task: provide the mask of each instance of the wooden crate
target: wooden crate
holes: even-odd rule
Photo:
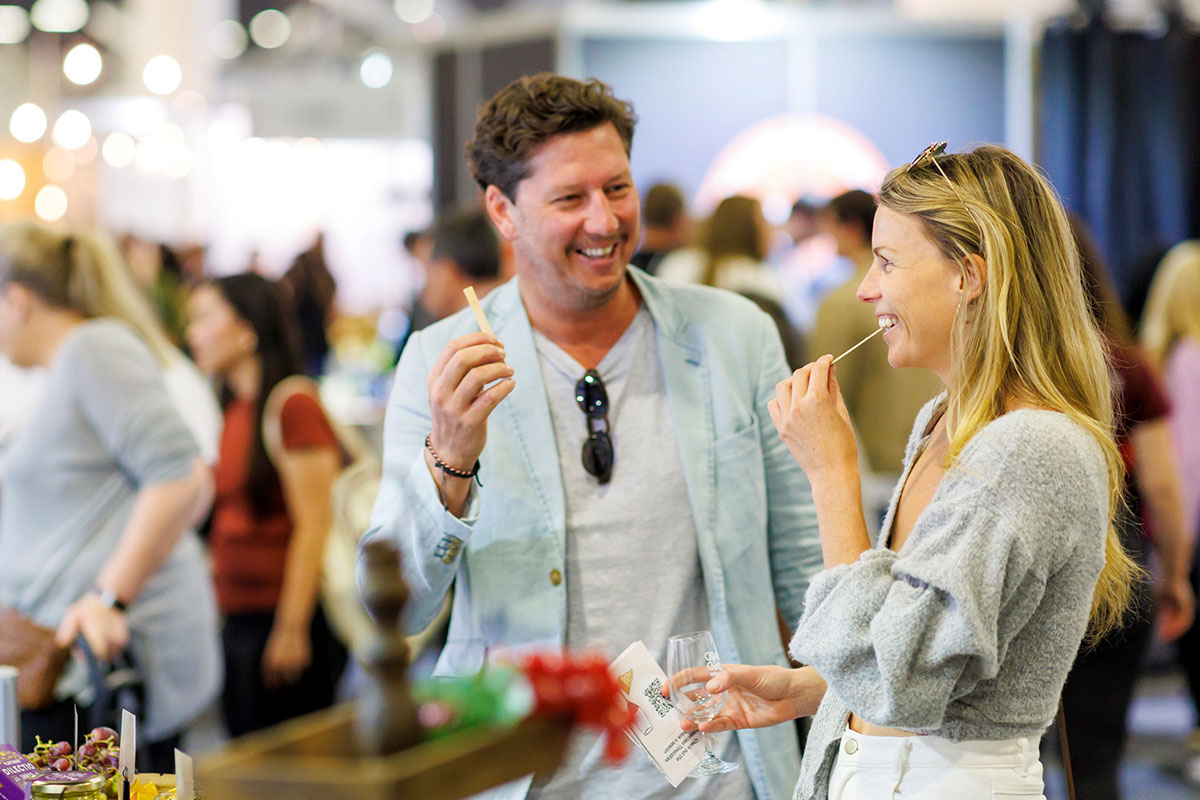
[[[512,729],[500,731],[466,731],[387,756],[360,756],[355,753],[354,705],[345,705],[292,720],[270,729],[238,738],[227,749],[196,759],[196,787],[206,800],[334,800],[341,797],[350,800],[456,800],[536,771],[555,769],[561,762],[571,727],[566,720],[529,720]]]

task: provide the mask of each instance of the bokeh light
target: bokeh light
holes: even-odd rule
[[[222,59],[229,60],[236,59],[244,53],[248,45],[248,35],[241,23],[235,20],[227,19],[214,26],[209,36],[209,46],[213,53]]]
[[[30,9],[30,19],[35,27],[42,31],[54,33],[67,33],[81,30],[89,20],[89,6],[85,0],[37,0]]]
[[[28,13],[23,7],[12,5],[0,5],[0,44],[15,44],[24,41],[31,31],[31,26]]]
[[[84,146],[91,136],[92,131],[90,122],[84,113],[75,109],[70,109],[62,114],[55,123],[52,133],[52,137],[56,144],[68,150],[74,150]]]
[[[163,54],[154,57],[148,61],[143,71],[143,81],[149,91],[158,95],[168,95],[178,89],[182,79],[182,71],[178,62],[171,56]]]
[[[122,131],[116,131],[107,136],[102,147],[102,157],[109,166],[120,169],[127,166],[133,161],[137,148],[136,142],[130,135]]]
[[[11,159],[0,159],[0,201],[9,201],[18,198],[25,188],[26,178],[24,170],[19,163]]]
[[[43,158],[42,167],[45,177],[56,183],[65,183],[73,174],[75,170],[75,162],[71,152],[61,147],[56,146],[49,149]]]
[[[384,87],[391,81],[393,74],[393,65],[389,56],[384,52],[377,50],[371,50],[366,53],[360,65],[360,77],[364,85],[369,88],[376,89]]]
[[[394,0],[394,11],[402,21],[412,24],[418,24],[428,19],[434,12],[434,0]]]
[[[36,104],[27,102],[17,107],[10,118],[10,131],[15,139],[24,143],[33,143],[43,136],[47,127],[47,118],[45,112]]]
[[[87,166],[93,162],[99,153],[99,144],[95,136],[90,136],[84,144],[79,148],[72,152],[72,156],[76,166],[81,167]]]
[[[68,198],[66,192],[56,185],[51,184],[43,187],[37,194],[35,200],[35,212],[43,221],[52,222],[59,220],[66,214],[68,207]]]
[[[291,34],[291,22],[285,13],[274,9],[268,9],[258,13],[251,19],[249,27],[249,34],[254,43],[263,49],[273,49],[281,46],[286,43]]]
[[[439,41],[445,36],[446,28],[445,21],[441,15],[434,13],[424,21],[414,25],[412,29],[412,35],[417,42],[427,44]]]
[[[96,47],[87,43],[82,43],[72,48],[65,57],[63,67],[64,75],[72,82],[78,85],[88,85],[94,82],[99,76],[103,67],[103,59]]]

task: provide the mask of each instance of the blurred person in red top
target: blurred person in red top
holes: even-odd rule
[[[198,367],[216,378],[224,412],[224,427],[215,474],[216,492],[210,534],[218,603],[225,618],[223,633],[226,663],[226,684],[223,703],[228,729],[234,737],[330,705],[347,653],[331,633],[317,601],[321,558],[331,519],[330,490],[341,462],[337,439],[317,399],[300,391],[287,396],[280,411],[282,451],[273,465],[262,435],[263,407],[273,388],[287,377],[303,373],[293,322],[277,285],[249,272],[202,282],[189,297],[187,338]]]
[[[1137,347],[1104,262],[1084,222],[1072,214],[1070,221],[1079,252],[1091,312],[1107,343],[1116,399],[1115,433],[1126,467],[1126,505],[1116,523],[1126,549],[1145,568],[1152,550],[1158,561],[1155,579],[1135,587],[1135,598],[1122,628],[1080,652],[1065,685],[1062,698],[1071,758],[1078,796],[1095,800],[1114,800],[1120,796],[1117,775],[1127,733],[1127,712],[1157,616],[1159,637],[1168,641],[1180,637],[1192,625],[1195,601],[1188,579],[1192,548],[1186,532],[1181,483],[1168,422],[1170,407],[1163,383],[1144,352]]]

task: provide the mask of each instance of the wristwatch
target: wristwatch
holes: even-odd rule
[[[125,603],[121,601],[115,592],[109,589],[102,589],[98,588],[94,590],[98,596],[100,603],[106,607],[114,609],[122,613],[127,612],[127,607]]]

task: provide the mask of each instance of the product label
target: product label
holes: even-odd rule
[[[12,744],[0,744],[0,800],[25,800],[27,793],[27,787],[32,778],[43,774]]]

